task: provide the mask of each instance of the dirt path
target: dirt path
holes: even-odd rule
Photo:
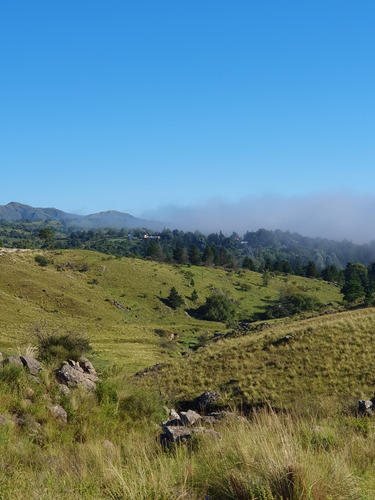
[[[12,248],[8,248],[0,247],[0,255],[3,255],[9,253],[24,252],[28,252],[32,250],[30,249],[24,249]]]

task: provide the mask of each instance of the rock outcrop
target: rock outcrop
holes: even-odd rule
[[[375,397],[370,400],[359,400],[358,403],[358,413],[363,414],[361,415],[369,416],[373,415],[373,413],[375,409]]]
[[[219,420],[213,415],[202,416],[195,411],[190,409],[186,411],[177,412],[172,409],[168,411],[169,415],[169,419],[162,424],[163,433],[160,436],[160,440],[163,445],[170,443],[177,443],[184,442],[192,438],[193,434],[204,435],[217,439],[221,437],[221,434],[211,428],[213,424],[217,423]],[[205,427],[205,425],[209,425],[210,427]]]
[[[64,408],[63,408],[59,405],[55,405],[51,407],[50,410],[53,416],[58,420],[64,423],[67,423],[68,417],[67,413]]]
[[[24,367],[25,367],[29,370],[30,374],[35,376],[42,370],[42,366],[40,362],[34,358],[33,358],[29,356],[20,356],[21,361]]]
[[[201,395],[198,399],[198,403],[200,407],[205,408],[206,408],[220,400],[221,400],[221,396],[217,391],[211,390],[207,391]]]
[[[96,383],[99,379],[94,368],[87,358],[81,358],[81,363],[70,359],[69,362],[64,362],[63,364],[55,373],[57,379],[60,383],[72,388],[81,385],[84,389],[88,391],[96,389]]]

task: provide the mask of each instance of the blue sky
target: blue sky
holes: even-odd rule
[[[0,5],[0,204],[17,201],[36,206],[55,206],[67,211],[85,213],[114,209],[140,216],[167,217],[220,207],[231,207],[235,219],[258,206],[271,208],[274,201],[297,205],[329,198],[356,201],[375,199],[375,2],[367,0],[359,2],[341,0],[323,1],[163,1],[65,0],[61,2],[4,0]],[[286,220],[283,228],[300,229]],[[350,229],[336,237],[351,237]],[[249,217],[244,226],[254,223]]]

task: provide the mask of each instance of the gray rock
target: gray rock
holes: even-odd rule
[[[23,367],[24,365],[21,359],[21,356],[10,356],[4,360],[5,363],[14,364],[18,366],[22,366]]]
[[[196,412],[192,410],[188,410],[187,412],[180,412],[180,416],[183,424],[186,425],[193,425],[197,422],[202,419],[201,415]]]
[[[212,425],[217,423],[218,421],[218,420],[215,416],[211,415],[207,416],[202,416],[202,422],[206,424]]]
[[[23,364],[29,371],[31,375],[35,376],[42,370],[42,366],[41,363],[34,358],[27,356],[20,356],[21,361]]]
[[[373,413],[374,408],[374,404],[372,400],[359,400],[358,403],[358,412],[364,415],[372,415]]]
[[[163,425],[168,426],[184,425],[183,424],[181,418],[177,412],[173,409],[169,410],[169,418],[167,421],[163,422]]]
[[[58,384],[59,388],[61,392],[61,393],[65,395],[70,393],[70,390],[68,386],[63,384]]]
[[[86,374],[82,371],[78,370],[76,365],[71,366],[69,363],[64,362],[62,366],[54,373],[56,377],[59,382],[70,387],[76,387],[80,385],[87,391],[96,389],[96,385],[93,381],[88,378],[89,374]]]
[[[0,415],[0,425],[4,425],[5,423],[5,417],[4,415]]]
[[[75,360],[70,359],[68,362],[68,364],[76,370],[82,373],[84,372],[83,368],[80,366],[79,362],[73,361]]]
[[[53,416],[58,420],[64,423],[67,423],[67,418],[68,416],[66,411],[59,405],[55,405],[51,407],[50,410]]]
[[[163,428],[165,432],[165,434],[167,441],[175,443],[187,440],[191,438],[191,432],[187,427],[183,426],[164,426]]]
[[[213,412],[209,415],[212,417],[219,420],[231,418],[234,418],[235,414],[232,412],[224,410],[217,412]]]
[[[192,429],[192,432],[198,434],[203,434],[214,439],[219,439],[222,437],[221,433],[218,432],[213,430],[214,429],[209,429],[202,427],[197,427]]]
[[[29,378],[29,380],[33,382],[33,383],[40,384],[40,379],[37,377],[33,375],[30,375]]]
[[[213,403],[217,402],[221,399],[221,395],[216,391],[212,390],[204,393],[198,398],[198,404],[204,408],[207,407]]]
[[[84,372],[94,375],[97,375],[96,371],[91,363],[88,358],[82,356],[79,360],[79,363],[82,368]]]
[[[239,422],[245,422],[249,421],[245,417],[241,415],[237,415],[237,414],[230,411],[228,411],[222,410],[224,411],[216,412],[212,412],[209,417],[213,417],[218,420],[229,419],[234,419],[238,421]]]

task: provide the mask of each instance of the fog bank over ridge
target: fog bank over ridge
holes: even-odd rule
[[[234,231],[241,235],[248,231],[254,231],[260,228],[297,232],[305,236],[326,238],[340,241],[344,239],[359,243],[365,243],[375,240],[375,223],[371,221],[375,210],[375,195],[355,195],[343,192],[311,194],[312,195],[283,197],[275,195],[268,195],[243,199],[237,202],[230,202],[217,198],[198,204],[186,206],[167,205],[145,212],[142,217],[165,221],[169,227],[177,228],[187,231],[193,231],[197,229],[205,233],[222,231],[230,235]]]

